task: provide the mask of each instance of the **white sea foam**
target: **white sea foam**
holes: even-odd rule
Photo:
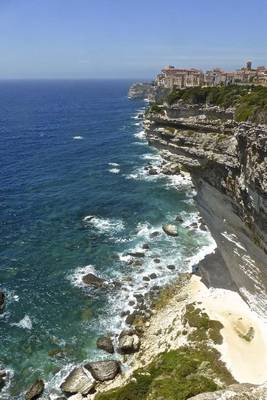
[[[210,243],[201,247],[197,254],[187,259],[189,269],[191,272],[192,267],[196,265],[201,261],[209,254],[213,253],[215,250],[217,246],[215,240],[209,234],[209,239]]]
[[[73,139],[76,140],[82,140],[83,138],[83,136],[73,136]]]
[[[145,132],[143,129],[142,131],[135,133],[134,136],[139,139],[143,139],[142,140],[146,138]]]
[[[25,329],[31,330],[32,328],[32,322],[29,316],[27,315],[25,315],[24,318],[22,318],[19,322],[15,323],[11,323],[11,326],[15,326]]]
[[[108,165],[114,167],[118,167],[121,165],[119,163],[111,162],[109,162]]]
[[[162,161],[162,156],[161,158],[160,154],[147,153],[142,155],[141,154],[141,158],[145,160],[160,162]]]
[[[119,174],[120,173],[120,169],[118,168],[113,168],[109,169],[109,172],[115,174]]]
[[[90,215],[83,218],[83,222],[88,226],[92,226],[102,233],[114,233],[122,231],[125,227],[124,223],[123,221],[119,219],[115,219],[103,218],[95,216],[90,216]]]

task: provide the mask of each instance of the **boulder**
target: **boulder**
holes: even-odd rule
[[[82,277],[83,282],[87,285],[90,285],[99,288],[103,287],[105,283],[105,280],[91,273],[89,273]]]
[[[149,275],[150,279],[156,279],[157,278],[157,274],[155,273],[153,273]]]
[[[92,375],[96,381],[100,381],[102,382],[104,381],[113,380],[117,375],[120,371],[120,364],[118,361],[114,360],[104,360],[106,361],[101,361],[91,362],[85,365],[85,367]]]
[[[176,223],[177,222],[183,223],[184,222],[183,218],[179,215],[175,218]]]
[[[138,315],[138,313],[136,312],[134,312],[130,314],[126,317],[125,321],[128,325],[132,325],[133,324],[135,320]]]
[[[34,400],[40,397],[42,394],[44,390],[44,381],[41,379],[39,379],[35,381],[26,393],[25,395],[25,399],[28,400]]]
[[[172,224],[166,224],[162,226],[163,231],[168,235],[171,236],[178,236],[178,231],[176,226]]]
[[[65,379],[61,385],[60,386],[63,392],[74,394],[76,393],[87,394],[90,390],[94,388],[95,384],[95,380],[94,379],[91,375],[85,368],[81,367],[75,367],[71,372]]]
[[[160,263],[161,262],[160,258],[157,258],[153,259],[154,263]]]
[[[175,265],[167,265],[167,268],[170,270],[175,270]]]
[[[122,354],[130,354],[134,353],[138,351],[140,347],[140,339],[135,330],[131,329],[132,330],[126,330],[122,331],[119,337],[118,351]]]
[[[111,354],[115,353],[114,352],[114,347],[111,338],[106,336],[103,336],[98,338],[96,344],[98,348],[103,350]]]
[[[1,313],[4,309],[5,305],[5,295],[3,291],[0,291],[0,311]]]

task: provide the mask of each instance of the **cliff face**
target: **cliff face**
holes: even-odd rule
[[[254,310],[266,316],[267,292],[267,126],[257,126],[247,123],[238,123],[233,120],[233,110],[222,111],[218,107],[196,106],[181,103],[167,107],[156,113],[148,113],[145,122],[146,133],[150,144],[164,151],[165,157],[190,172],[197,191],[196,202],[200,211],[217,243],[219,249],[233,280],[241,294]]]
[[[152,102],[157,101],[162,98],[166,95],[167,91],[166,89],[162,88],[161,89],[155,86],[151,83],[145,83],[139,82],[141,83],[134,83],[130,88],[128,92],[128,97],[130,100],[139,99],[147,99]]]

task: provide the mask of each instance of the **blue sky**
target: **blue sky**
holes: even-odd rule
[[[210,67],[221,66],[227,69],[238,68],[246,59],[251,58],[257,65],[267,64],[267,0],[152,0],[0,0],[0,78],[150,78],[166,64],[189,67],[195,66],[205,69]]]

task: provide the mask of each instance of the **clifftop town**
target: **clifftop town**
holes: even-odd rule
[[[255,68],[252,68],[252,61],[247,61],[246,66],[235,71],[227,72],[220,68],[216,68],[204,72],[201,70],[193,68],[189,69],[184,69],[176,68],[171,65],[162,69],[161,73],[156,76],[155,85],[158,87],[171,89],[176,88],[181,88],[201,86],[213,86],[235,84],[244,84],[267,85],[267,68],[264,66],[259,66]]]

